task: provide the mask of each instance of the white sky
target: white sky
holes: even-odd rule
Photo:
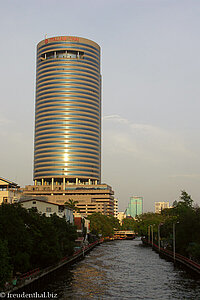
[[[181,189],[185,189],[199,205],[200,203],[199,191],[200,175],[200,120],[199,116],[200,76],[200,0],[78,0],[74,1],[62,0],[57,1],[45,0],[7,0],[0,2],[0,26],[1,30],[0,65],[0,89],[1,93],[0,104],[0,176],[15,181],[21,185],[32,184],[35,84],[35,66],[36,44],[46,36],[69,35],[81,36],[96,41],[102,48],[102,69],[103,85],[102,89],[103,115],[102,180],[112,186],[119,201],[120,211],[125,209],[131,195],[144,196],[144,211],[154,210],[154,201],[173,201],[179,197]]]

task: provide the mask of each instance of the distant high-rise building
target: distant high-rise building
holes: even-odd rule
[[[143,197],[132,196],[134,197],[130,197],[130,201],[128,205],[128,208],[126,209],[125,214],[127,217],[130,216],[134,218],[138,215],[142,214],[143,212]]]
[[[171,207],[169,206],[169,202],[155,202],[155,213],[161,213],[162,210],[166,208],[167,208]]]

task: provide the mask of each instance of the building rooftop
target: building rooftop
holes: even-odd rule
[[[12,188],[20,188],[20,186],[18,184],[11,181],[2,177],[0,177],[0,188],[4,187],[7,188],[7,187]]]

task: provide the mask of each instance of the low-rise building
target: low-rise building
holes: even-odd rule
[[[162,210],[168,208],[170,208],[169,202],[155,202],[155,213],[161,213]]]
[[[11,204],[19,201],[20,198],[22,194],[22,190],[21,192],[20,187],[18,184],[11,181],[7,179],[0,177],[0,204],[2,203],[6,203]]]
[[[124,212],[118,212],[117,217],[117,218],[119,221],[120,225],[122,225],[123,219],[127,217],[126,216]]]
[[[32,198],[33,199],[22,200],[19,202],[24,208],[29,209],[34,209],[38,211],[39,213],[44,214],[48,217],[49,217],[55,213],[58,216],[62,218],[65,217],[66,221],[68,221],[72,224],[74,220],[73,217],[73,210],[70,208],[63,205],[61,205],[53,203],[40,199],[36,199]]]

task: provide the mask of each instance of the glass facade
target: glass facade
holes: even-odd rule
[[[34,180],[57,178],[76,178],[96,180],[100,183],[101,175],[101,86],[100,63],[100,47],[94,42],[90,40],[82,38],[65,36],[46,39],[40,42],[37,47],[36,93],[35,122],[34,172]]]
[[[137,197],[135,196],[130,198],[130,203],[129,201],[128,207],[125,212],[126,216],[130,216],[134,218],[138,215],[139,215],[143,213],[143,198],[141,197]]]

